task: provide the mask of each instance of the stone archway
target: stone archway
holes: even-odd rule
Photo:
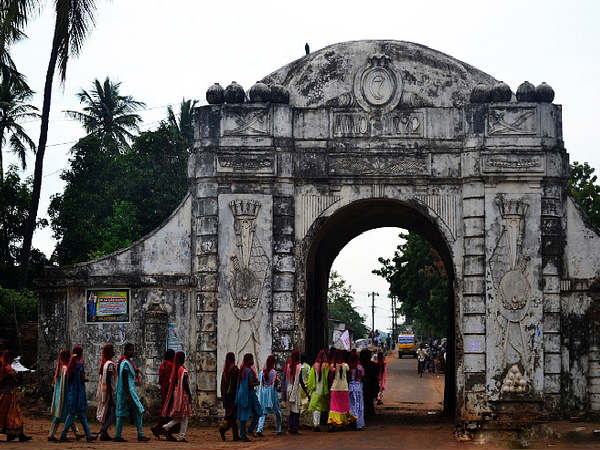
[[[221,366],[226,352],[254,352],[259,366],[270,352],[283,362],[292,348],[305,346],[307,300],[322,280],[327,264],[311,264],[311,251],[324,248],[326,263],[341,241],[362,227],[386,223],[385,205],[395,202],[389,216],[405,210],[417,228],[420,220],[444,248],[454,277],[456,356],[456,420],[535,420],[553,415],[567,415],[580,409],[599,410],[598,394],[588,384],[588,374],[598,359],[597,350],[575,335],[566,338],[565,324],[583,327],[592,301],[591,285],[600,275],[600,236],[587,222],[567,192],[568,160],[562,137],[561,106],[553,104],[554,93],[548,85],[521,84],[515,96],[507,85],[461,61],[421,45],[395,41],[356,41],[333,45],[299,59],[268,75],[246,93],[240,85],[210,87],[206,96],[210,104],[196,109],[194,149],[188,164],[190,193],[162,226],[129,247],[94,261],[48,270],[40,286],[39,375],[49,377],[57,350],[81,342],[92,350],[103,342],[130,339],[144,349],[141,367],[154,381],[164,343],[144,332],[145,312],[158,303],[167,313],[169,331],[188,352],[198,411],[211,415],[216,404]],[[87,289],[120,289],[130,294],[130,322],[89,324],[80,312],[85,308]],[[337,219],[361,204],[374,213],[373,221],[340,223]],[[336,244],[314,247],[315,241],[335,234],[319,231],[353,224]],[[60,316],[69,322],[57,328]]]
[[[448,368],[445,379],[444,400],[444,411],[446,415],[454,417],[456,405],[456,355],[462,355],[462,334],[455,336],[461,330],[455,326],[459,312],[455,298],[457,287],[455,281],[455,263],[452,250],[438,224],[439,220],[434,217],[423,204],[415,201],[411,203],[387,198],[371,198],[355,201],[338,209],[332,208],[331,215],[316,220],[308,231],[303,244],[303,264],[297,272],[298,285],[305,286],[304,343],[303,347],[308,354],[313,356],[322,348],[327,347],[327,289],[331,265],[343,247],[355,237],[366,231],[381,227],[395,227],[404,228],[417,233],[428,239],[440,254],[446,268],[449,279],[449,309],[446,313],[449,319],[447,334],[448,338]]]

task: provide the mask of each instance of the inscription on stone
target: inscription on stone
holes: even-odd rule
[[[221,155],[217,156],[217,163],[216,165],[218,173],[242,173],[247,172],[259,174],[273,174],[275,169],[275,159],[273,155],[259,154],[261,155]]]
[[[372,136],[393,137],[414,137],[419,138],[424,136],[424,114],[421,112],[395,112],[384,115],[379,123],[375,127],[371,122],[367,113],[359,112],[345,112],[333,112],[332,122],[332,135],[335,137],[368,137]]]
[[[483,154],[481,159],[482,169],[483,173],[539,173],[545,171],[545,160],[542,154],[535,155],[501,154],[496,153],[492,154]]]

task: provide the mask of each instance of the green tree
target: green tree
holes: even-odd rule
[[[23,31],[31,15],[39,11],[39,5],[37,0],[0,0],[0,72],[5,73],[10,73],[13,78],[28,89],[24,75],[18,71],[10,54],[10,47],[18,41],[26,37]]]
[[[35,153],[35,144],[27,134],[20,123],[23,119],[39,117],[36,107],[27,103],[30,99],[32,95],[32,91],[19,79],[15,76],[14,72],[4,67],[0,68],[0,181],[4,178],[3,163],[3,158],[4,144],[8,141],[11,151],[19,157],[23,169],[26,169],[26,152],[28,148]]]
[[[38,297],[36,293],[26,289],[19,291],[12,289],[5,289],[0,286],[0,327],[3,337],[7,338],[11,341],[16,342],[16,349],[20,355],[23,355],[23,335],[21,326],[24,322],[37,320],[37,315]]]
[[[597,183],[597,177],[594,173],[595,169],[589,166],[587,162],[582,164],[575,162],[570,165],[570,170],[568,184],[569,190],[573,198],[577,204],[586,214],[594,225],[600,229],[600,187]]]
[[[397,296],[400,302],[399,313],[405,317],[407,322],[412,323],[415,333],[430,336],[446,336],[448,324],[448,280],[445,267],[438,253],[431,246],[428,241],[413,233],[399,235],[405,241],[397,247],[393,258],[389,259],[379,258],[381,265],[379,269],[373,270],[374,274],[381,276],[390,283],[390,294]]]
[[[39,140],[36,153],[32,197],[27,218],[21,254],[21,273],[20,282],[23,287],[27,283],[28,269],[30,262],[32,238],[36,225],[41,189],[43,173],[43,165],[47,141],[53,80],[57,65],[61,82],[65,81],[68,62],[71,56],[76,56],[80,53],[87,36],[95,24],[94,15],[96,9],[94,0],[55,0],[54,4],[55,12],[55,23],[49,60],[44,87]],[[28,18],[38,6],[40,2],[28,0],[20,0],[21,14],[13,19],[13,26],[22,31],[22,26],[27,23]]]
[[[185,141],[164,122],[156,131],[147,131],[136,137],[131,147],[123,153],[113,150],[101,151],[103,144],[99,137],[91,136],[81,139],[73,149],[69,170],[62,172],[61,177],[66,183],[64,192],[52,198],[49,210],[54,235],[58,242],[53,257],[59,264],[70,264],[102,256],[129,245],[157,227],[170,215],[188,191],[187,164],[188,153]]]
[[[18,277],[18,256],[23,236],[25,222],[31,197],[31,179],[21,180],[16,166],[12,165],[7,169],[4,179],[0,181],[0,286],[15,288]],[[48,263],[42,252],[34,248],[32,252],[32,262],[30,269],[34,274],[38,274],[43,265]],[[43,219],[38,221],[38,227],[47,226],[47,221]]]
[[[167,111],[167,123],[174,133],[179,135],[186,143],[187,148],[191,153],[194,136],[194,110],[198,100],[186,100],[183,97],[178,114],[174,113],[172,106],[168,106]]]
[[[129,142],[134,136],[131,132],[139,132],[139,125],[142,118],[135,112],[146,106],[143,102],[134,100],[132,96],[126,95],[121,95],[120,90],[121,83],[113,83],[108,76],[102,83],[96,78],[93,83],[93,87],[89,92],[83,88],[77,95],[81,103],[85,105],[82,112],[69,110],[65,111],[67,116],[82,123],[89,137],[94,136],[99,137],[105,149],[112,149],[116,148],[123,149],[129,147]]]
[[[348,328],[352,330],[356,339],[366,336],[368,332],[365,322],[366,318],[358,313],[353,306],[354,300],[354,293],[351,288],[338,272],[332,271],[330,275],[327,295],[328,307],[328,318],[344,322]]]

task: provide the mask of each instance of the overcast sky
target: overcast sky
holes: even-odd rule
[[[265,2],[130,0],[97,1],[96,25],[79,58],[70,61],[65,87],[55,83],[39,216],[46,216],[50,197],[64,189],[58,173],[68,165],[68,151],[73,142],[83,136],[82,127],[64,117],[62,110],[78,108],[75,92],[88,87],[93,79],[108,76],[122,83],[122,92],[146,103],[148,109],[142,113],[144,130],[154,128],[165,115],[167,104],[177,105],[183,97],[197,99],[204,105],[206,88],[215,81],[226,87],[233,79],[248,89],[255,81],[304,54],[304,43],[308,41],[313,51],[337,42],[362,39],[395,39],[420,43],[458,58],[509,84],[514,92],[522,81],[548,82],[556,92],[555,103],[563,105],[563,127],[565,142],[572,161],[585,161],[600,168],[598,109],[600,95],[600,1],[471,1],[421,1],[415,2],[339,1]],[[14,59],[34,90],[42,92],[52,36],[53,20],[51,8],[47,8],[27,29],[28,39],[18,44],[12,51]],[[344,265],[336,261],[335,266],[358,291],[384,290],[376,278],[368,275],[372,269],[360,252],[375,248],[391,256],[397,242],[391,247],[390,230],[359,237],[356,243],[342,252]],[[33,244],[50,256],[54,246],[51,229],[36,232]],[[40,121],[27,123],[27,129],[36,142]],[[41,108],[41,98],[38,94],[33,102]]]

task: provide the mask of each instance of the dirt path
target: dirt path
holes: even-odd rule
[[[374,450],[379,449],[496,449],[516,448],[513,443],[489,443],[482,445],[471,442],[457,442],[453,436],[453,424],[426,417],[409,419],[389,416],[379,417],[362,432],[315,433],[311,431],[303,431],[299,437],[286,434],[277,437],[271,427],[266,429],[264,438],[254,438],[252,443],[222,442],[215,427],[191,427],[187,435],[188,443],[181,443],[152,440],[143,444],[136,441],[135,428],[129,424],[125,427],[123,435],[130,442],[124,443],[100,442],[88,442],[52,443],[47,442],[48,418],[26,418],[25,428],[27,433],[33,436],[33,440],[26,443],[10,442],[0,441],[0,449],[151,449],[233,449],[334,449],[345,448]],[[590,439],[592,428],[600,426],[588,423],[570,424],[566,422],[553,424],[562,434],[563,440],[554,438],[529,443],[531,448],[572,449],[600,449],[600,441]],[[581,439],[569,439],[569,435],[576,427],[585,428],[580,434]],[[98,431],[98,424],[91,424],[92,431]],[[149,425],[145,424],[145,429],[149,435]]]
[[[407,413],[413,411],[421,413],[433,412],[440,413],[443,409],[444,383],[444,375],[432,375],[425,372],[421,378],[417,372],[417,360],[413,358],[406,358],[398,359],[397,352],[390,352],[387,358],[387,384],[384,399],[384,406],[377,408],[386,411],[394,410],[394,412]]]

